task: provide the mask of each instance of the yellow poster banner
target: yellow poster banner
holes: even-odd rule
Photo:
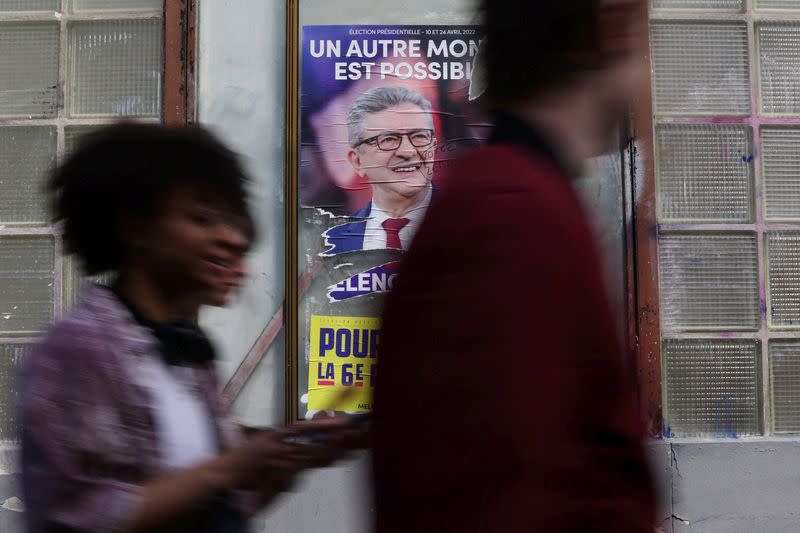
[[[380,346],[380,319],[372,317],[350,317],[312,316],[311,321],[308,385],[308,409],[313,410],[329,410],[353,412],[366,412],[372,410],[373,379],[376,373],[376,368]]]

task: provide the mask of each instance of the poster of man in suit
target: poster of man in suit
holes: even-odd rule
[[[300,201],[299,246],[301,269],[316,272],[300,305],[300,346],[306,346],[307,366],[308,395],[304,397],[308,413],[334,408],[326,403],[340,389],[357,386],[364,392],[349,403],[368,410],[371,366],[358,359],[368,334],[355,326],[377,331],[379,324],[367,321],[380,316],[383,295],[392,289],[404,251],[408,249],[432,202],[447,187],[448,166],[458,155],[484,141],[489,132],[489,120],[470,99],[470,83],[481,40],[477,26],[306,26],[302,27],[299,197]]]
[[[358,178],[365,179],[370,189],[371,197],[366,205],[351,215],[360,220],[336,226],[325,233],[328,254],[375,249],[407,249],[432,199],[436,148],[435,127],[431,103],[420,93],[400,85],[386,85],[372,88],[358,96],[347,113],[348,145],[347,158]]]

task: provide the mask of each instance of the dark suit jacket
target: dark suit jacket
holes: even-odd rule
[[[506,119],[506,130],[494,144],[477,149],[453,166],[454,177],[431,208],[401,266],[399,278],[385,310],[382,350],[376,393],[374,468],[378,533],[462,532],[545,533],[578,532],[653,533],[654,514],[651,482],[645,458],[632,369],[625,365],[586,216],[564,171],[534,133]]]
[[[344,253],[363,250],[365,233],[367,220],[358,220],[358,221],[337,225],[327,230],[323,235],[325,239],[325,243],[328,248],[322,255],[325,256],[331,256]],[[366,219],[370,217],[372,205],[372,200],[367,205],[352,215],[352,217]]]
[[[364,219],[335,226],[327,230],[323,235],[327,249],[320,255],[327,257],[343,253],[358,251],[363,250],[367,219],[371,216],[372,204],[372,200],[362,208],[350,216],[354,218]],[[432,189],[432,199],[436,197],[437,193],[437,189],[434,185]]]

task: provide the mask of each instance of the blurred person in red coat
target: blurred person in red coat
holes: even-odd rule
[[[654,530],[654,496],[643,444],[644,433],[636,401],[634,363],[624,359],[586,214],[570,181],[581,173],[584,161],[610,150],[615,130],[647,74],[639,60],[645,4],[638,0],[568,0],[557,2],[482,1],[486,40],[481,54],[487,85],[482,98],[495,114],[495,127],[489,143],[465,156],[451,168],[448,184],[432,205],[402,265],[398,281],[385,309],[382,353],[375,399],[374,460],[378,532],[529,532],[606,531],[634,533]]]

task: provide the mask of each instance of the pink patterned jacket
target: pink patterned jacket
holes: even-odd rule
[[[80,304],[63,319],[55,324],[25,362],[20,382],[20,395],[22,418],[23,477],[25,488],[28,531],[37,533],[60,529],[97,532],[126,531],[139,500],[141,485],[161,472],[159,442],[154,422],[152,398],[141,367],[144,358],[160,358],[157,342],[147,329],[135,322],[129,311],[108,289],[95,285],[88,287]],[[239,439],[238,431],[221,400],[219,380],[213,369],[195,368],[191,384],[206,401],[217,425],[221,446],[228,447]]]

